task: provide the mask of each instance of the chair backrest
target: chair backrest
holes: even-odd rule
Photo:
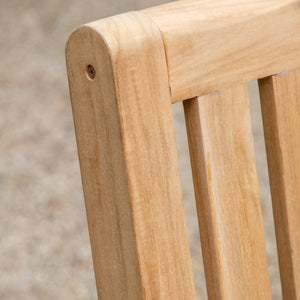
[[[67,44],[66,53],[71,98],[88,220],[93,259],[99,299],[195,299],[193,280],[178,164],[171,104],[183,100],[187,128],[207,286],[209,299],[271,299],[271,294],[250,120],[247,81],[259,79],[260,91],[282,285],[284,299],[300,299],[300,51],[300,2],[296,0],[184,0],[136,12],[131,12],[84,25],[73,32]]]

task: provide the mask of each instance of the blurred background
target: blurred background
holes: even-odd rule
[[[0,299],[97,299],[86,218],[72,118],[65,64],[64,50],[67,39],[73,29],[81,24],[123,12],[145,8],[167,2],[162,0],[55,0],[48,1],[31,0],[0,0],[0,88],[0,261]],[[269,267],[272,284],[273,299],[282,299],[280,285],[270,196],[259,100],[257,82],[250,82],[249,87],[254,136]],[[195,282],[197,293],[197,299],[207,299],[197,220],[182,104],[178,103],[173,105],[181,175]]]

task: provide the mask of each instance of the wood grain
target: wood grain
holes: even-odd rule
[[[159,30],[147,16],[137,13],[129,13],[88,24],[76,30],[69,40],[66,51],[70,89],[87,213],[96,279],[99,299],[195,299],[190,256],[186,228],[179,172],[167,71],[163,44]],[[96,73],[95,80],[89,80],[85,71],[88,65],[94,66]]]
[[[271,294],[265,245],[259,196],[249,109],[247,85],[241,85],[195,99],[184,101],[184,105],[191,161],[197,206],[207,286],[209,299],[271,299]]]
[[[158,26],[163,36],[167,58],[172,101],[174,102],[202,95],[241,83],[243,83],[300,67],[300,0],[188,0],[183,0],[141,11],[143,13],[149,15]]]
[[[277,241],[283,295],[284,299],[291,300],[300,299],[300,192],[300,70],[296,70],[285,74],[281,74],[263,79],[259,81],[264,128],[268,161],[269,174],[270,180]]]

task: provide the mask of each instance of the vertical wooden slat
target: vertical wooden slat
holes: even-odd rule
[[[114,299],[124,300],[147,299],[172,300],[195,299],[195,296],[179,174],[173,119],[164,48],[160,33],[147,16],[136,13],[130,13],[89,24],[75,31],[68,42],[67,51],[67,62],[73,111],[90,234],[94,265],[99,299],[107,300]],[[91,65],[97,70],[94,80],[87,75],[87,65]]]
[[[284,299],[291,300],[300,299],[300,70],[295,70],[288,73],[272,76],[259,81],[263,119],[267,153],[272,198],[276,233],[281,277],[283,295]]]
[[[184,101],[184,106],[195,190],[201,238],[208,293],[209,299],[271,299],[271,295],[262,221],[254,153],[253,141],[251,129],[247,85],[241,85],[195,99]]]

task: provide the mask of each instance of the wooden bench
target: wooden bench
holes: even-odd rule
[[[68,41],[66,52],[69,82],[96,280],[99,299],[164,299],[195,300],[195,295],[178,164],[171,104],[183,100],[188,136],[207,286],[209,299],[271,299],[271,294],[249,112],[247,82],[259,78],[261,99],[283,294],[285,300],[300,300],[300,2],[296,0],[184,0],[136,12],[131,12],[87,24],[75,30]]]

